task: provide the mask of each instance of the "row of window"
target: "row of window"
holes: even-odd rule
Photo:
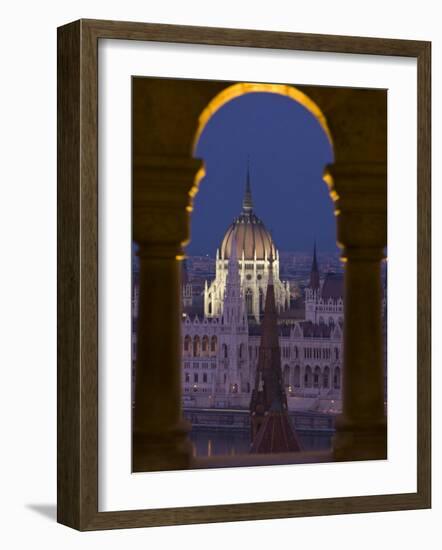
[[[301,369],[298,364],[292,371],[288,365],[285,365],[283,369],[283,377],[284,385],[289,389],[292,385],[296,388],[300,388],[303,381],[303,388],[330,388],[331,381],[334,389],[340,389],[341,385],[341,369],[337,366],[333,371],[327,366],[322,369],[317,365],[314,369],[308,365],[305,367],[303,377],[301,377]],[[334,379],[330,379],[332,375]]]
[[[209,367],[209,363],[205,362],[200,363],[198,362],[192,362],[194,363],[188,362],[184,362],[184,368],[189,370],[192,366],[193,369],[199,369],[200,367],[203,369],[208,369]],[[215,369],[216,367],[216,363],[210,363],[210,367],[211,369]]]
[[[310,348],[304,348],[304,358],[309,359],[313,358],[314,359],[331,359],[331,349],[327,348],[314,348],[308,347]],[[333,349],[334,353],[334,359],[338,361],[340,355],[338,346]]]
[[[209,380],[208,373],[202,373],[202,376],[200,377],[199,373],[193,373],[193,377],[192,379],[193,383],[197,383],[196,384],[200,382],[204,383],[208,383]],[[184,382],[187,383],[191,383],[191,376],[189,372],[186,372],[184,378]],[[214,381],[213,380],[213,374],[211,374],[210,377],[210,382]]]
[[[200,356],[201,353],[206,354],[210,351],[212,353],[217,353],[217,336],[212,336],[209,341],[209,336],[204,336],[201,338],[198,336],[194,336],[193,341],[190,335],[186,335],[184,339],[184,351],[188,353],[192,352],[194,357]]]
[[[184,351],[188,356],[191,351],[194,357],[208,355],[209,349],[212,355],[216,353],[218,344],[216,336],[212,336],[210,340],[208,336],[203,336],[201,339],[198,335],[193,338],[193,343],[191,336],[187,335],[184,339]],[[331,359],[331,350],[328,348],[315,348],[309,347],[304,349],[304,359]],[[282,358],[289,358],[291,353],[291,349],[288,345],[281,348]],[[229,350],[227,345],[223,342],[221,350],[221,355],[224,359],[229,357]],[[254,353],[257,358],[259,351],[259,346],[249,346],[249,357],[252,358]],[[245,345],[241,344],[239,348],[239,358],[245,358]],[[333,349],[334,360],[339,360],[340,353],[338,346]],[[293,354],[295,359],[299,358],[299,348],[294,345]]]

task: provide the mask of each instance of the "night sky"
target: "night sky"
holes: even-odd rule
[[[210,119],[200,139],[195,156],[205,160],[206,173],[194,202],[194,210],[192,214],[192,239],[186,251],[189,255],[214,255],[228,226],[240,212],[246,179],[247,163],[249,159],[254,210],[272,233],[276,245],[280,251],[311,251],[315,238],[320,252],[336,252],[336,225],[332,202],[322,178],[324,166],[333,160],[333,152],[325,134],[317,121],[303,106],[284,96],[270,93],[249,93],[227,103]]]

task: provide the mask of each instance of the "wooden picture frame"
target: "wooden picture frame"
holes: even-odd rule
[[[430,42],[323,35],[91,20],[80,20],[58,28],[58,412],[58,522],[80,530],[90,530],[309,516],[427,508],[431,507],[431,461],[430,438],[431,433],[430,320],[430,247],[431,47]],[[102,512],[98,510],[98,190],[98,43],[100,39],[131,40],[321,52],[411,57],[417,59],[418,81],[418,198],[418,248],[417,409],[417,492],[413,493],[206,506]],[[366,164],[361,177],[360,167],[338,166],[334,174],[336,186],[358,173],[362,180],[378,183],[385,193],[386,174],[382,167]],[[190,159],[171,168],[168,177],[173,179],[173,173],[192,172],[199,167]],[[183,210],[181,231],[175,239],[178,244],[186,237],[187,220],[184,205],[180,203],[177,208]],[[164,169],[165,158],[158,157],[148,167],[157,175]],[[147,213],[152,213],[152,204],[143,203]],[[135,196],[138,183],[134,181]]]

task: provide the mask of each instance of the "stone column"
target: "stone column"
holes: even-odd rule
[[[386,165],[382,163],[333,164],[325,178],[336,206],[338,241],[341,247],[345,270],[344,354],[341,385],[343,410],[336,423],[336,432],[333,444],[335,460],[386,459],[387,447],[386,419],[384,409],[384,366],[381,311],[382,299],[381,276],[381,263],[387,243],[387,188]]]
[[[199,166],[199,161],[170,157],[145,157],[141,159],[134,158],[133,198],[133,237],[139,246],[140,272],[140,282],[135,403],[133,421],[133,471],[182,469],[189,467],[191,459],[191,445],[187,438],[189,426],[181,418],[181,335],[180,262],[182,258],[182,246],[189,237],[189,212],[191,208],[191,198],[195,191],[195,175]]]

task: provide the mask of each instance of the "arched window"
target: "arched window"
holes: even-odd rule
[[[328,366],[327,365],[324,369],[323,378],[323,387],[325,388],[329,388],[329,387],[330,379],[329,381],[330,374],[330,370]]]
[[[335,348],[335,360],[338,360],[339,358],[339,350],[336,346]]]
[[[297,346],[294,346],[294,354],[296,359],[298,359],[299,355],[299,351]]]
[[[304,380],[304,386],[307,388],[311,388],[312,386],[312,372],[311,367],[307,365],[305,369]]]
[[[208,310],[208,314],[211,315],[212,313],[212,302],[209,296]]]
[[[222,345],[222,357],[224,358],[228,358],[228,348],[226,344],[224,342]]]
[[[203,336],[202,341],[202,351],[205,355],[208,353],[209,349],[209,340],[208,336]]]
[[[244,350],[245,348],[244,344],[242,342],[239,347],[239,358],[242,359],[244,358],[245,354]]]
[[[193,342],[193,355],[194,357],[198,357],[200,354],[200,340],[199,336],[195,336]]]
[[[283,369],[283,376],[284,386],[287,387],[290,385],[290,369],[289,365],[286,364]]]
[[[259,292],[259,312],[262,313],[264,312],[264,296],[263,291],[260,287]]]
[[[320,386],[321,371],[319,366],[316,366],[314,370],[313,381],[313,385],[315,388],[319,388]]]
[[[216,336],[212,336],[211,341],[210,348],[212,353],[216,353],[217,349],[217,338]]]
[[[187,353],[189,353],[191,349],[191,337],[188,335],[186,335],[184,339],[184,351]]]
[[[300,387],[300,366],[298,365],[296,365],[294,371],[294,386],[298,388]]]
[[[250,315],[253,313],[253,293],[251,289],[249,287],[246,291],[245,295],[245,299],[246,305],[247,314]]]
[[[334,378],[333,382],[334,386],[334,389],[340,389],[341,385],[341,377],[340,368],[338,367],[336,367],[334,371]]]

